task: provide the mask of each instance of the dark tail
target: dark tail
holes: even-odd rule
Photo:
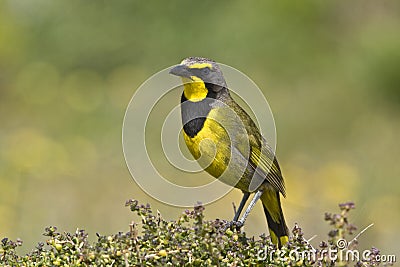
[[[283,245],[288,242],[289,234],[288,228],[287,228],[281,206],[280,197],[280,193],[272,189],[268,190],[265,190],[261,197],[261,199],[266,217],[272,242],[278,246],[279,248]]]

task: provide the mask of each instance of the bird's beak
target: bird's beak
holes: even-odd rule
[[[178,65],[174,67],[168,72],[171,74],[182,77],[190,78],[192,75],[188,67],[184,65]]]

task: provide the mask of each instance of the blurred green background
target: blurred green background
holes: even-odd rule
[[[253,79],[263,91],[273,110],[277,127],[277,152],[286,181],[288,198],[282,201],[290,229],[297,221],[303,228],[307,237],[318,235],[313,241],[314,245],[324,238],[329,228],[323,221],[324,211],[337,211],[337,203],[352,200],[358,205],[351,218],[361,229],[371,223],[376,224],[360,237],[360,243],[367,247],[376,246],[385,252],[399,254],[400,200],[400,144],[398,140],[400,129],[400,2],[396,1],[217,1],[170,1],[165,6],[156,1],[11,1],[0,0],[0,236],[24,240],[23,252],[33,249],[35,242],[45,240],[42,235],[44,227],[55,224],[62,231],[74,231],[78,228],[87,230],[94,240],[95,233],[109,234],[127,230],[133,215],[124,207],[125,200],[132,197],[149,203],[169,219],[175,219],[183,209],[166,206],[143,193],[134,182],[125,166],[121,143],[121,129],[125,109],[137,87],[155,72],[177,63],[187,56],[205,56],[239,69]],[[235,190],[219,201],[207,206],[206,214],[210,218],[232,219],[232,201],[239,202],[241,194]],[[267,230],[260,204],[248,219],[246,230],[249,234],[258,235]]]

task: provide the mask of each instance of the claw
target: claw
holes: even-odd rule
[[[238,221],[229,221],[231,222],[227,222],[224,228],[224,232],[225,231],[228,229],[234,230],[235,229],[236,231],[240,231],[244,224]]]

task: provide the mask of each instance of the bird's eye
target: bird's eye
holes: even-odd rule
[[[203,74],[208,75],[210,71],[211,70],[207,67],[202,70]]]

